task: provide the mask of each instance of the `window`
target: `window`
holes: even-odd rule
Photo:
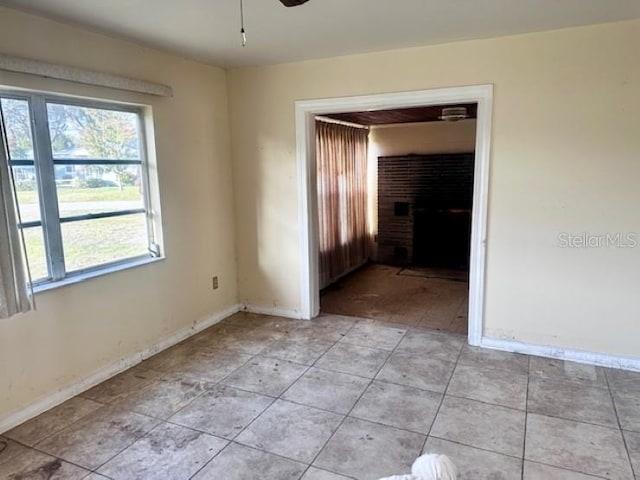
[[[7,134],[9,163],[13,173],[21,222],[33,284],[38,286],[86,276],[159,256],[160,252],[155,240],[149,198],[142,111],[135,107],[56,98],[35,94],[5,94],[0,91],[0,114]]]

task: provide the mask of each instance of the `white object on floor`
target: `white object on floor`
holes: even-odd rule
[[[379,480],[456,480],[457,476],[457,470],[454,464],[447,456],[438,454],[425,454],[418,458],[413,464],[411,470],[411,474],[405,475],[398,475],[381,479]]]

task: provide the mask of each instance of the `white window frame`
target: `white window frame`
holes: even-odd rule
[[[11,160],[9,155],[9,166],[34,166],[40,210],[40,221],[20,223],[20,228],[41,227],[43,235],[49,278],[36,280],[32,285],[35,292],[43,291],[110,273],[146,264],[164,259],[162,252],[160,239],[155,225],[158,209],[153,207],[151,200],[148,154],[146,131],[145,107],[108,101],[71,97],[35,92],[0,89],[0,98],[20,100],[28,102],[33,149],[33,160]],[[76,160],[54,159],[49,130],[47,107],[48,102],[73,106],[125,112],[136,114],[138,121],[140,160],[116,160],[90,159]],[[143,207],[139,209],[107,212],[95,214],[79,215],[61,218],[59,210],[55,174],[55,165],[84,165],[93,163],[98,164],[140,165],[143,194]],[[135,214],[145,214],[148,242],[148,254],[122,259],[69,272],[66,271],[61,227],[62,223],[114,217]]]

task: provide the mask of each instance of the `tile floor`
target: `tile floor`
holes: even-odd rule
[[[0,479],[119,479],[316,480],[373,479],[406,472],[415,458],[423,451],[446,453],[457,463],[460,480],[568,480],[609,479],[632,480],[640,474],[640,374],[468,347],[463,335],[328,314],[310,323],[248,314],[238,314],[28,422],[0,436]]]
[[[340,280],[321,293],[321,312],[374,319],[411,326],[417,326],[456,333],[466,333],[468,322],[468,282],[438,278],[429,278],[405,274],[399,275],[403,268],[376,264],[368,264]]]

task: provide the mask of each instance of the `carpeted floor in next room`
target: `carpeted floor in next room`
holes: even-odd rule
[[[386,475],[407,472],[413,460],[424,451],[448,454],[459,468],[459,480],[587,480],[597,478],[633,480],[632,465],[640,473],[640,374],[475,348],[466,345],[465,336],[413,326],[329,315],[308,322],[240,313],[0,436],[0,479],[45,479],[280,480],[373,480]]]

